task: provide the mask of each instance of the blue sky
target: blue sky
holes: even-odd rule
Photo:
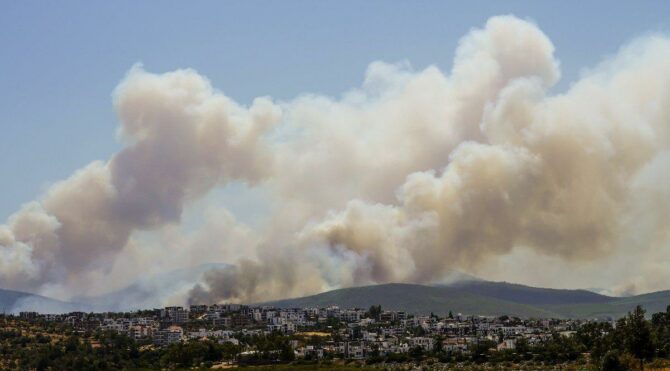
[[[585,67],[593,66],[632,38],[653,32],[667,33],[670,29],[670,1],[657,1],[616,3],[609,1],[472,1],[466,2],[424,1],[250,1],[202,2],[68,1],[59,2],[7,1],[0,5],[0,160],[1,185],[0,216],[3,220],[22,204],[35,198],[51,183],[64,178],[94,159],[106,159],[120,147],[115,137],[116,121],[110,93],[133,64],[140,62],[151,72],[162,72],[190,66],[212,80],[214,86],[240,102],[247,103],[256,96],[267,95],[280,99],[288,99],[305,92],[317,92],[336,96],[360,83],[367,65],[374,60],[393,62],[407,59],[417,70],[433,63],[445,71],[449,69],[458,39],[473,27],[482,25],[493,14],[511,14],[534,20],[554,43],[564,76],[556,91],[565,90]]]

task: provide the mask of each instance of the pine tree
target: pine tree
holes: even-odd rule
[[[649,323],[645,318],[645,311],[639,304],[632,313],[631,311],[626,318],[624,332],[624,345],[627,351],[637,358],[640,362],[641,369],[644,369],[644,360],[654,355],[654,347],[651,334],[651,328]]]

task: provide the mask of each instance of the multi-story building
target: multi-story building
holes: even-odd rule
[[[160,346],[172,344],[181,341],[183,334],[183,329],[178,326],[171,326],[165,329],[154,331],[153,336],[153,340],[156,345]]]
[[[189,318],[189,314],[188,310],[187,310],[182,307],[174,306],[170,307],[166,307],[162,310],[161,315],[164,318],[169,319],[173,323],[183,323],[187,322]]]

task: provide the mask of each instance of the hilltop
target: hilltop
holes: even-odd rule
[[[5,313],[16,313],[22,311],[39,311],[47,313],[61,313],[88,309],[87,306],[79,304],[62,301],[43,296],[25,292],[10,290],[0,289],[0,312]]]
[[[616,318],[622,316],[639,304],[646,308],[649,313],[663,311],[670,302],[670,290],[622,298],[603,295],[585,290],[570,290],[539,288],[503,282],[493,282],[477,280],[459,282],[448,285],[432,286],[413,284],[387,284],[340,289],[305,297],[274,301],[266,304],[283,308],[288,307],[320,307],[332,305],[367,308],[372,305],[380,304],[384,308],[422,314],[434,313],[440,315],[445,315],[450,311],[457,313],[483,315],[511,315],[523,317],[548,318]]]
[[[664,311],[670,303],[670,291],[662,291],[626,297],[612,297],[585,290],[575,290],[540,288],[505,282],[493,282],[481,280],[467,280],[445,285],[427,285],[400,283],[392,283],[339,289],[304,297],[279,300],[263,303],[281,308],[298,307],[324,307],[335,305],[348,308],[352,307],[367,308],[372,305],[381,305],[386,309],[417,314],[430,314],[445,315],[449,312],[489,316],[510,315],[526,318],[618,318],[640,304],[650,313]],[[202,272],[202,266],[190,272],[183,272],[175,278],[163,281],[160,286],[154,285],[160,276],[148,278],[141,282],[104,296],[91,298],[79,297],[72,303],[23,292],[0,289],[0,309],[5,312],[32,311],[59,313],[71,311],[108,311],[146,309],[161,306],[157,295],[161,289],[169,291],[169,282],[184,285]]]

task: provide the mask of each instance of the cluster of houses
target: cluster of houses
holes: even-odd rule
[[[241,336],[277,333],[288,335],[304,335],[289,337],[296,356],[315,359],[330,355],[352,359],[363,359],[370,356],[409,352],[416,349],[431,351],[436,349],[467,352],[473,345],[485,340],[496,342],[498,350],[514,349],[518,340],[523,338],[529,344],[540,342],[557,332],[569,337],[582,322],[575,320],[523,320],[518,318],[451,315],[441,318],[437,316],[417,316],[398,311],[382,311],[373,314],[367,310],[355,308],[345,309],[334,306],[323,308],[292,308],[256,307],[233,304],[219,305],[195,305],[188,308],[176,307],[129,313],[85,313],[77,312],[61,315],[46,315],[23,311],[20,316],[26,319],[64,322],[80,330],[107,330],[125,334],[139,341],[151,342],[156,346],[165,346],[173,343],[209,339],[224,343],[228,342],[239,345]],[[305,336],[318,336],[324,339],[316,345],[308,345],[300,339]]]

